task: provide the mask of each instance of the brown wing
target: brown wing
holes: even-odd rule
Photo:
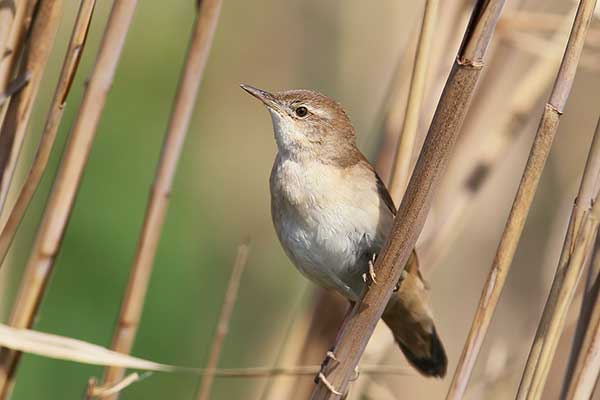
[[[377,190],[379,195],[385,204],[395,217],[397,211],[392,198],[390,194],[382,180],[377,173],[374,167],[370,163],[364,155],[357,149],[356,150],[355,155],[357,156],[358,160],[368,167],[373,173],[375,175],[376,181]]]
[[[376,178],[377,189],[379,194],[379,195],[389,209],[395,217],[397,211],[392,198],[384,183],[383,182],[376,172],[374,171]]]

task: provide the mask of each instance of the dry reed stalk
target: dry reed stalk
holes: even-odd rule
[[[463,0],[448,0],[440,3],[438,15],[435,28],[439,37],[450,38],[449,40],[439,41],[433,41],[425,89],[427,95],[423,101],[422,116],[426,122],[431,117],[449,73],[452,59],[455,55],[455,49],[460,43],[462,31],[455,29],[465,25],[471,3]],[[396,150],[399,141],[398,132],[401,131],[404,120],[408,95],[408,88],[410,81],[405,77],[410,74],[413,67],[413,59],[408,56],[415,54],[419,30],[418,32],[415,28],[414,37],[410,39],[389,86],[387,99],[384,103],[385,116],[383,126],[383,137],[379,146],[375,167],[383,181],[387,184],[390,182]],[[419,148],[426,131],[422,123],[418,128]],[[416,148],[412,155],[411,166],[414,162],[414,155],[419,153]],[[400,199],[393,199],[399,203]]]
[[[430,207],[433,194],[437,188],[440,176],[445,169],[454,143],[459,132],[483,66],[483,58],[491,39],[505,1],[479,0],[476,4],[460,50],[435,113],[429,132],[395,220],[390,237],[377,260],[375,268],[379,283],[367,290],[361,302],[356,305],[344,323],[334,350],[337,361],[326,364],[311,398],[316,400],[337,398],[340,393],[344,393],[376,324],[380,318],[407,261],[412,252]]]
[[[536,333],[536,338],[526,366],[524,377],[519,388],[516,399],[541,399],[543,391],[554,355],[564,326],[568,309],[574,296],[577,283],[592,251],[598,228],[598,220],[600,216],[600,207],[596,206],[591,212],[585,212],[580,222],[581,224],[573,243],[574,247],[569,250],[569,257],[566,265],[562,266],[561,287],[556,290],[556,296],[548,298],[544,313],[552,313],[547,318],[543,317],[537,332],[542,331],[545,336],[540,338]]]
[[[518,398],[525,399],[535,399],[540,397],[563,329],[568,309],[575,294],[576,286],[583,269],[585,259],[580,262],[575,262],[575,245],[583,234],[584,218],[597,195],[596,184],[600,175],[600,122],[591,146],[578,194],[575,202],[556,273],[525,369],[519,390]],[[600,210],[600,205],[596,204],[593,209],[594,217]]]
[[[478,307],[446,399],[461,399],[467,387],[469,379],[510,268],[539,180],[557,130],[559,121],[572,86],[578,63],[585,39],[585,33],[590,21],[595,1],[582,0],[578,9],[573,27],[550,98],[546,106],[535,137],[526,166],[489,274],[482,293]]]
[[[204,0],[200,2],[186,62],[178,88],[160,160],[157,169],[133,265],[112,342],[112,349],[124,353],[129,353],[133,345],[138,327],[156,252],[168,204],[170,192],[178,161],[185,140],[200,84],[204,73],[221,6],[223,0]],[[125,370],[118,368],[108,368],[105,373],[104,383],[108,383],[120,380]],[[118,395],[110,397],[115,400]]]
[[[35,98],[36,98],[46,65],[50,55],[62,15],[63,0],[41,0],[32,28],[32,33],[25,46],[23,58],[20,64],[18,75],[31,74],[30,83],[11,98],[0,132],[0,213],[3,208],[28,126],[32,111]]]
[[[0,267],[4,260],[24,215],[31,200],[45,171],[64,111],[67,97],[77,70],[84,47],[96,0],[82,0],[68,47],[67,51],[42,134],[39,146],[30,170],[17,199],[0,234]]]
[[[590,165],[586,165],[576,202],[572,213],[558,266],[546,305],[526,364],[519,389],[518,398],[530,398],[529,394],[535,395],[542,385],[547,372],[544,364],[538,370],[538,363],[540,359],[547,364],[551,353],[552,343],[545,344],[547,331],[551,324],[554,325],[558,315],[554,316],[556,308],[556,301],[562,290],[565,277],[568,272],[568,263],[578,236],[584,212],[588,209],[594,194],[594,189],[596,177],[596,173],[589,170]],[[590,23],[596,0],[581,0],[567,47],[567,51],[572,47],[571,56],[561,67],[561,72],[570,66],[572,73],[565,85],[572,85],[578,57],[581,52],[585,39],[585,35]]]
[[[588,270],[585,287],[583,291],[580,311],[577,316],[575,333],[572,341],[572,345],[562,390],[561,396],[566,398],[566,392],[573,377],[576,365],[581,353],[587,351],[582,348],[586,333],[590,328],[589,326],[600,289],[600,240],[597,240],[594,251]],[[587,163],[591,159],[598,157],[595,153],[597,151],[598,141],[600,141],[600,121],[599,119],[593,138]],[[596,182],[594,192],[597,196],[599,190],[598,186],[600,182]]]
[[[303,307],[305,298],[309,292],[309,282],[305,281],[292,308],[284,331],[283,338],[280,343],[277,350],[272,364],[273,368],[279,367],[283,360],[298,360],[301,349],[300,345],[307,336],[307,331],[309,326],[305,308]],[[287,398],[291,397],[291,393],[285,396],[286,388],[273,379],[268,378],[257,399],[260,400]]]
[[[439,0],[426,0],[425,3],[421,28],[419,35],[406,108],[404,119],[398,142],[394,163],[390,188],[390,195],[398,202],[405,190],[411,171],[411,164],[425,90],[425,86],[434,34],[434,26],[436,22]]]
[[[597,379],[600,373],[600,297],[596,292],[595,301],[583,340],[578,352],[573,355],[577,355],[573,373],[564,382],[562,399],[591,399]],[[598,247],[596,247],[594,257],[598,257]]]
[[[6,46],[12,26],[13,20],[15,16],[16,12],[16,7],[15,0],[7,0],[0,4],[0,63],[2,62],[6,50]]]
[[[415,54],[418,36],[418,32],[414,31],[410,36],[400,58],[395,67],[386,91],[379,114],[383,115],[381,124],[382,136],[380,140],[377,158],[375,161],[375,167],[384,182],[389,183],[391,176],[396,148],[399,140],[398,133],[401,129],[404,119],[409,88],[409,80],[405,79],[411,72],[413,65],[413,59],[410,55]],[[375,117],[375,132],[379,127],[379,117]],[[368,139],[374,136],[370,135]]]
[[[544,57],[537,59],[518,81],[511,97],[506,103],[506,111],[502,116],[492,134],[485,137],[481,144],[483,150],[475,155],[476,160],[472,167],[461,175],[456,193],[452,197],[452,203],[443,220],[435,229],[436,233],[430,240],[419,247],[419,254],[423,261],[423,271],[426,275],[430,276],[454,245],[457,238],[461,233],[467,220],[464,216],[470,211],[470,206],[492,175],[492,173],[512,148],[517,139],[524,131],[529,121],[529,117],[555,76],[560,63],[560,52],[551,52]],[[565,39],[571,26],[571,19],[564,16],[560,27],[551,40],[557,42]],[[469,156],[460,154],[457,158]]]
[[[22,328],[29,327],[32,323],[51,274],[55,258],[58,253],[79,185],[91,148],[99,120],[111,85],[130,24],[137,4],[136,0],[115,0],[98,54],[95,67],[88,84],[67,145],[64,156],[45,210],[35,243],[21,285],[10,320],[12,326]],[[0,353],[0,400],[7,398],[11,388],[19,356],[17,352],[2,349]]]
[[[536,56],[545,57],[549,54],[552,54],[562,47],[556,43],[533,34],[524,32],[506,32],[503,36],[515,46]],[[585,53],[581,55],[579,63],[581,67],[595,72],[600,70],[599,56],[595,53],[587,54]]]
[[[4,46],[0,50],[0,92],[5,91],[9,83],[12,79],[21,55],[21,50],[32,21],[34,13],[38,0],[22,0],[17,4],[15,3],[14,17],[10,31]]]
[[[237,298],[241,278],[247,262],[250,244],[246,243],[239,246],[235,262],[231,274],[217,325],[217,330],[212,345],[206,369],[201,381],[197,400],[209,400],[212,389],[212,384],[214,380],[214,372],[217,368],[224,340],[229,330],[229,324]]]

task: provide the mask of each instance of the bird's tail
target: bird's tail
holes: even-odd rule
[[[397,343],[408,360],[418,371],[427,376],[436,377],[444,377],[447,367],[447,357],[443,346],[434,325],[426,286],[420,274],[415,252],[409,261],[405,269],[404,279],[400,283],[399,290],[393,294],[382,317],[384,321],[391,330]]]

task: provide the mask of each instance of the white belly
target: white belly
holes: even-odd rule
[[[352,300],[358,300],[363,284],[362,275],[368,268],[367,260],[370,251],[377,252],[384,242],[392,222],[392,214],[379,198],[374,174],[370,175],[363,169],[352,167],[345,169],[314,162],[300,164],[289,160],[281,160],[277,158],[271,177],[272,213],[275,229],[286,252],[299,270],[309,278],[322,286],[335,289]]]

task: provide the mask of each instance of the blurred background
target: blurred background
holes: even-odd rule
[[[390,144],[382,140],[386,104],[405,89],[411,73],[403,74],[401,64],[414,58],[410,44],[422,16],[422,1],[382,0],[375,3],[355,0],[286,2],[271,0],[247,2],[225,0],[207,69],[178,171],[140,328],[133,355],[164,363],[200,367],[205,366],[237,245],[250,236],[251,252],[219,366],[226,368],[272,366],[281,352],[286,365],[296,365],[292,350],[301,348],[312,307],[319,295],[292,266],[279,245],[271,225],[268,178],[276,149],[267,111],[238,87],[243,82],[270,90],[309,88],[328,94],[344,105],[357,129],[359,146],[372,161]],[[135,248],[195,14],[195,1],[174,0],[166,2],[140,1],[108,101],[51,282],[34,329],[109,346]],[[600,109],[600,49],[597,41],[588,45],[571,95],[500,304],[471,383],[467,398],[513,398],[558,259],[570,211]],[[357,384],[374,385],[362,398],[442,398],[447,390],[494,254],[551,84],[549,80],[527,113],[519,116],[521,125],[481,190],[470,201],[448,248],[426,267],[439,333],[445,342],[450,362],[449,375],[445,380],[427,380],[419,375],[360,377]],[[495,140],[493,134],[510,108],[521,77],[541,58],[560,56],[566,35],[555,46],[550,42],[558,25],[530,26],[525,23],[541,16],[572,19],[574,3],[562,1],[509,1],[504,14],[526,25],[525,29],[501,24],[482,80],[452,164],[425,232],[429,238],[436,236],[436,225],[461,189],[457,183],[472,159]],[[111,2],[98,2],[82,63],[73,87],[50,166],[0,275],[3,318],[7,318],[64,145],[92,67]],[[26,355],[20,368],[13,399],[80,399],[89,376],[101,376],[102,368]],[[440,8],[440,19],[452,8],[458,12],[436,36],[434,69],[420,128],[424,133],[458,46],[472,1],[449,0]],[[69,0],[36,106],[21,164],[28,166],[35,151],[79,3]],[[123,391],[121,399],[192,399],[200,381],[196,375],[155,374]],[[311,375],[298,381],[288,376],[269,383],[267,378],[216,378],[213,399],[259,399],[267,384],[273,383],[271,399],[293,398],[285,389],[291,384],[310,385]],[[566,337],[553,373],[561,378],[569,344]],[[408,365],[396,349],[383,361],[389,365]],[[561,379],[549,379],[548,390],[555,394]],[[319,353],[307,364],[319,364],[324,354]],[[385,331],[373,340],[390,341]]]

